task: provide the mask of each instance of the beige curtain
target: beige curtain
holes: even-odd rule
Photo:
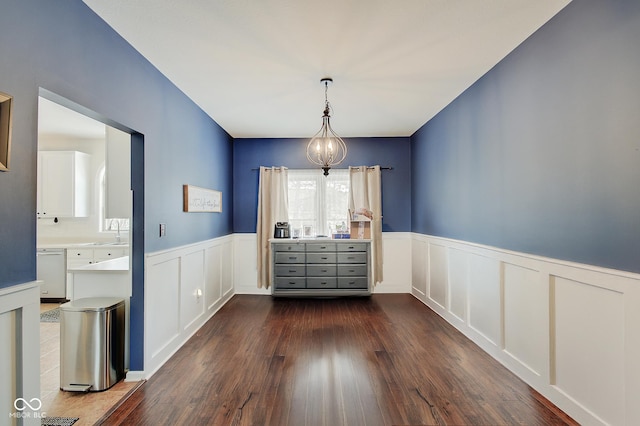
[[[361,208],[369,209],[373,214],[372,223],[371,223],[372,257],[373,261],[372,278],[374,285],[383,281],[382,223],[381,190],[381,175],[380,166],[366,167],[368,166],[361,166],[359,167],[349,167],[350,179],[350,200],[349,207],[352,212],[356,211]]]
[[[258,288],[269,288],[271,281],[271,277],[270,246],[269,239],[273,237],[275,222],[288,222],[288,170],[284,167],[274,167],[268,168],[264,167],[260,167],[258,204],[257,225],[256,229],[257,235],[257,244]]]

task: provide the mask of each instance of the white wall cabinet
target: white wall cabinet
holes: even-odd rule
[[[89,175],[90,165],[90,154],[75,151],[40,151],[38,161],[38,188],[37,213],[39,218],[70,217],[85,217],[89,216],[91,180]]]

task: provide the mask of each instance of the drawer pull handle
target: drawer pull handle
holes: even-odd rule
[[[292,281],[291,281],[287,284],[291,285],[295,285],[296,283]]]
[[[351,259],[349,260],[354,259],[356,258],[353,256],[348,256],[347,259]]]
[[[329,258],[325,257],[321,257],[321,260],[326,260]]]
[[[290,255],[289,260],[295,260],[298,258],[295,256],[291,256]]]
[[[354,249],[356,247],[352,246],[347,247],[350,249]]]
[[[297,272],[297,270],[289,270],[288,272],[292,273]]]

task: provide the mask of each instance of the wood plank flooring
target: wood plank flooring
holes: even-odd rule
[[[428,308],[408,294],[382,294],[364,298],[309,299],[273,299],[267,296],[236,295],[148,381],[102,423],[108,425],[408,425],[496,425],[501,424],[551,425],[576,424],[573,420],[516,377]]]

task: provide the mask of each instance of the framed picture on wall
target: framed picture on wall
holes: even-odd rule
[[[222,192],[190,185],[183,185],[183,212],[222,212]]]
[[[9,164],[11,141],[11,134],[12,96],[0,92],[0,171],[9,171]]]

